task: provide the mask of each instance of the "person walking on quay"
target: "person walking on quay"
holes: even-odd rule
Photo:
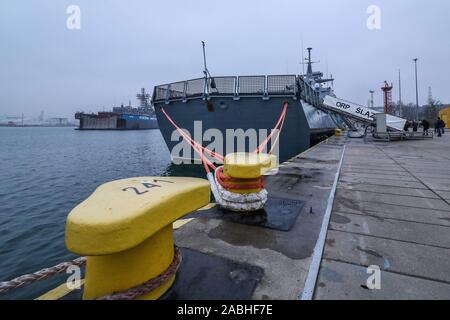
[[[440,121],[439,123],[440,118],[439,117],[437,121],[435,121],[434,125],[434,129],[436,135],[437,133],[438,137],[440,132],[439,125],[440,127]]]
[[[411,123],[408,119],[405,123],[404,127],[404,131],[407,132],[408,132],[411,125]]]
[[[445,134],[445,130],[446,124],[442,119],[440,119],[440,123],[441,133],[442,135]]]
[[[439,116],[438,119],[436,122],[435,127],[437,131],[438,137],[442,137],[442,129],[443,131],[442,124],[443,122]]]
[[[423,134],[424,136],[428,136],[429,134],[430,123],[425,119],[422,121],[423,131],[424,131]]]
[[[413,132],[417,132],[418,130],[418,124],[419,126],[418,122],[414,121],[413,122]]]

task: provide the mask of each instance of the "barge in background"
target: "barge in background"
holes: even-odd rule
[[[208,129],[220,130],[222,137],[227,137],[227,129],[244,130],[255,129],[258,135],[258,140],[261,141],[261,132],[269,132],[273,129],[283,110],[283,106],[285,102],[289,103],[286,119],[279,141],[279,161],[283,162],[310,148],[314,143],[334,134],[336,128],[344,128],[351,125],[347,119],[341,115],[331,112],[323,108],[323,98],[327,95],[334,95],[332,87],[327,83],[332,83],[333,79],[324,79],[322,72],[312,72],[311,49],[309,47],[308,69],[307,74],[301,76],[291,75],[208,77],[155,86],[152,99],[160,130],[171,153],[172,161],[199,160],[197,154],[189,147],[178,148],[180,141],[171,136],[175,128],[164,113],[162,108],[179,127],[188,131],[195,140],[198,134],[194,134],[194,122],[201,121],[201,131],[202,137]],[[227,150],[227,141],[223,138],[223,150],[230,152],[252,152],[249,141],[245,141],[245,151],[236,146],[234,150]],[[209,142],[205,143],[201,141],[204,147],[208,147]],[[183,150],[190,150],[189,155]]]
[[[136,108],[131,107],[131,102],[129,106],[114,107],[112,112],[99,112],[96,114],[89,114],[81,112],[77,112],[74,118],[79,120],[79,130],[135,130],[158,129],[158,124],[153,107],[149,104],[150,95],[146,93],[144,88],[142,88],[141,93],[136,96],[140,102],[140,106]]]

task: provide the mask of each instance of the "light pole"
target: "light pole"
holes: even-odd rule
[[[417,64],[418,58],[413,59],[413,60],[415,64],[415,73],[416,91],[416,120],[419,121],[419,107],[418,90],[418,81],[417,68]]]
[[[403,116],[402,103],[402,99],[401,82],[401,71],[399,68],[399,116],[401,117]]]

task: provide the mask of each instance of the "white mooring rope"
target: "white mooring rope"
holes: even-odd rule
[[[215,174],[209,173],[208,172],[207,177],[210,183],[212,192],[215,198],[217,203],[222,207],[229,210],[237,212],[250,212],[257,211],[263,208],[266,203],[268,199],[268,193],[266,189],[262,189],[262,190],[256,193],[242,194],[231,192],[222,187],[218,181],[217,176],[218,172],[221,167],[219,167],[215,170]]]

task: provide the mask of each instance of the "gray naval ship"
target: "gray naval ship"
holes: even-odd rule
[[[306,58],[307,70],[306,74],[300,75],[216,76],[212,77],[207,69],[205,60],[205,77],[156,86],[153,93],[152,100],[155,110],[160,130],[171,153],[172,160],[187,159],[198,160],[198,156],[192,150],[187,154],[179,154],[179,150],[172,150],[181,140],[173,138],[174,126],[162,111],[163,108],[175,124],[189,132],[194,139],[194,122],[201,121],[202,134],[209,129],[218,129],[225,138],[227,129],[241,130],[255,129],[258,133],[261,128],[269,132],[273,129],[283,110],[286,101],[289,105],[284,125],[279,138],[278,154],[280,163],[289,159],[308,149],[319,140],[334,134],[336,128],[343,128],[352,124],[341,115],[330,112],[323,107],[323,98],[327,95],[334,96],[332,86],[333,78],[325,79],[323,72],[312,72],[311,48],[308,48],[308,57]],[[252,152],[246,140],[245,150],[235,150],[231,152]],[[202,146],[207,147],[211,142],[202,140]],[[226,147],[226,141],[223,141],[223,150],[229,151]]]

